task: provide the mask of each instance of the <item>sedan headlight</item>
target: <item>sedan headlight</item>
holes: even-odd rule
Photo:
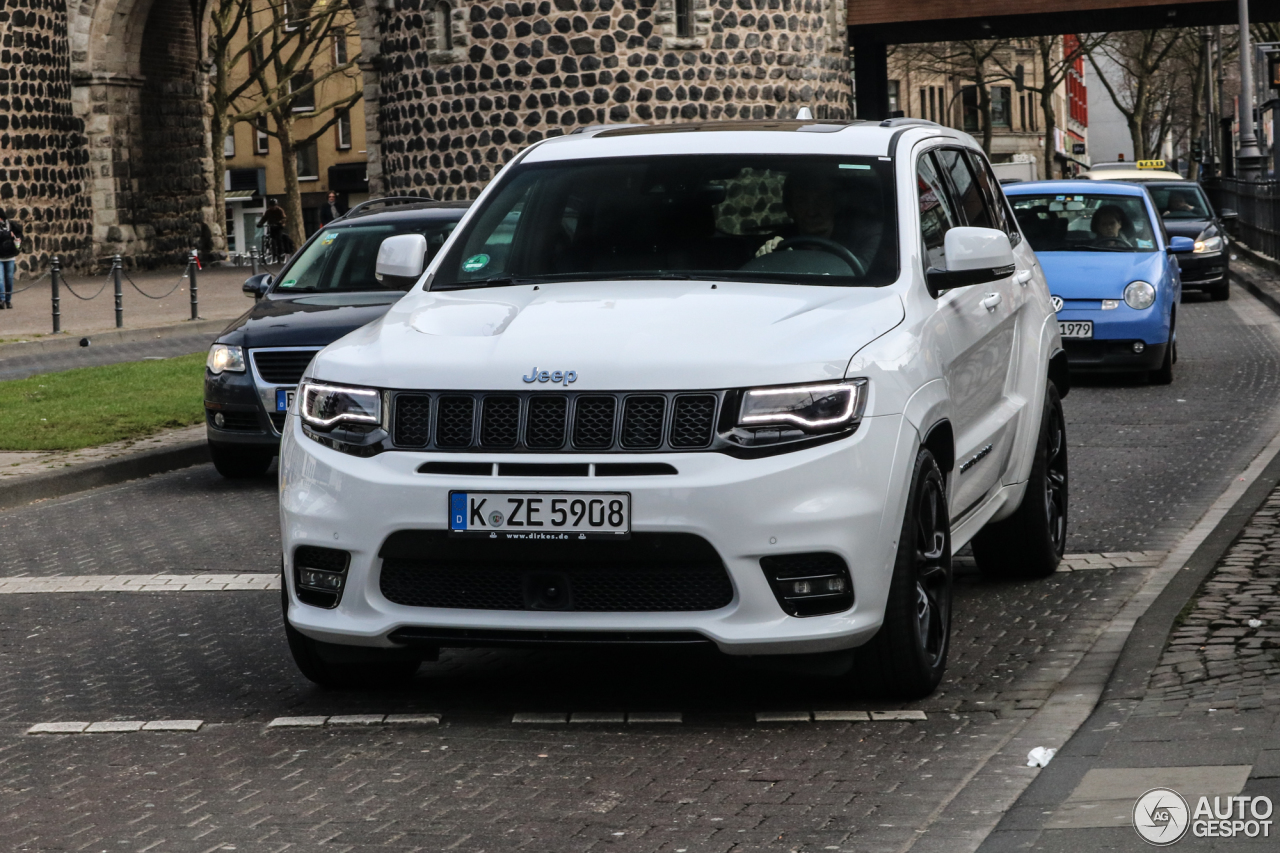
[[[242,347],[223,344],[214,344],[209,351],[206,362],[207,369],[215,376],[224,372],[244,372],[246,368],[244,353]]]
[[[339,426],[377,426],[381,421],[381,394],[373,389],[305,381],[299,388],[299,411],[304,424],[315,429],[327,431]]]
[[[1132,282],[1124,290],[1124,301],[1130,307],[1137,310],[1143,310],[1152,306],[1156,298],[1156,290],[1150,283],[1141,280]]]
[[[1222,251],[1225,242],[1221,236],[1216,236],[1203,240],[1197,240],[1194,245],[1193,254],[1201,254],[1216,253]]]

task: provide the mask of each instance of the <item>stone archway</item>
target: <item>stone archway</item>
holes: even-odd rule
[[[213,210],[212,166],[207,143],[206,97],[201,40],[205,11],[205,0],[82,0],[71,24],[73,95],[76,113],[84,119],[92,172],[93,237],[98,258],[120,253],[141,267],[181,261],[191,249],[214,250],[222,243],[219,219]]]

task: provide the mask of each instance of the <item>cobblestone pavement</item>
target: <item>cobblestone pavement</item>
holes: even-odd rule
[[[318,691],[298,675],[283,644],[277,593],[266,591],[4,594],[0,605],[0,849],[20,851],[222,851],[348,850],[579,851],[901,851],[917,838],[917,828],[1041,705],[1137,587],[1189,515],[1198,516],[1263,441],[1280,385],[1280,352],[1273,324],[1237,293],[1231,302],[1184,305],[1178,380],[1164,389],[1091,382],[1069,396],[1074,507],[1071,569],[1034,583],[988,583],[961,559],[951,666],[940,691],[923,702],[891,706],[854,695],[837,681],[701,653],[448,651],[401,689],[360,692]],[[9,579],[117,575],[270,574],[279,566],[275,492],[270,481],[229,483],[204,466],[0,513],[0,577]],[[37,722],[203,720],[198,731],[26,735]],[[515,724],[515,713],[680,712],[681,723]],[[270,728],[278,716],[441,714],[439,724]],[[807,712],[905,709],[925,712],[925,720],[812,721]],[[796,712],[804,722],[758,723],[757,712]],[[1009,779],[1026,779],[1038,771],[1008,766]]]

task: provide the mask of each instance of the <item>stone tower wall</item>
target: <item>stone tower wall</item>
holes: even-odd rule
[[[851,87],[845,48],[844,5],[840,0],[688,0],[688,21],[680,21],[675,0],[561,0],[517,3],[500,0],[471,0],[446,7],[434,0],[398,0],[380,14],[380,131],[383,190],[396,193],[421,192],[440,199],[473,198],[498,169],[527,144],[586,125],[633,122],[660,123],[680,120],[790,117],[807,105],[819,119],[850,117]]]
[[[88,157],[82,121],[73,114],[66,0],[0,0],[0,207],[22,224],[26,238],[17,264],[22,273],[45,269],[51,255],[62,255],[70,264],[86,259],[92,250]]]

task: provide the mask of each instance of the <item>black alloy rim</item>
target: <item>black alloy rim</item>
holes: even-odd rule
[[[1062,555],[1065,546],[1067,511],[1067,491],[1068,477],[1064,427],[1060,411],[1056,410],[1052,414],[1048,427],[1046,454],[1045,498],[1050,538],[1056,554]]]
[[[930,666],[935,668],[940,665],[946,652],[951,606],[951,581],[949,535],[949,520],[945,511],[945,501],[940,480],[930,476],[923,481],[916,516],[916,598],[915,617],[919,644]]]

